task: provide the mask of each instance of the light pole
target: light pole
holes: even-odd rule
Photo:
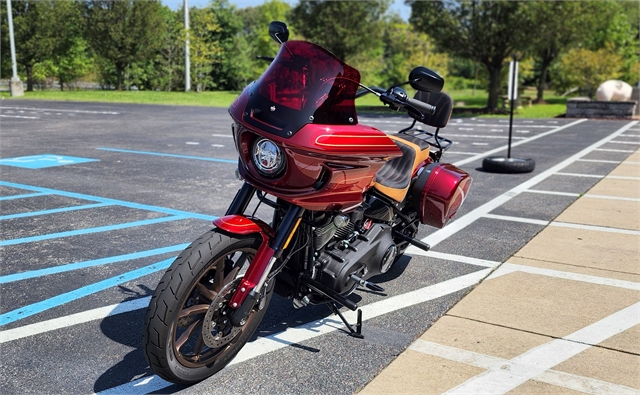
[[[11,96],[23,96],[24,94],[23,85],[19,78],[17,74],[17,66],[15,50],[15,46],[12,15],[11,0],[6,0],[7,4],[7,11],[9,31],[10,41],[10,49],[12,61],[12,77],[10,83],[10,92]]]
[[[188,0],[184,0],[183,6],[184,10],[184,24],[186,33],[185,50],[185,92],[189,92],[191,89],[190,68],[189,41],[189,15]]]

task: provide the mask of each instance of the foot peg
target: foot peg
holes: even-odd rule
[[[394,237],[397,237],[421,249],[425,251],[429,251],[431,247],[427,244],[421,241],[409,236],[396,231],[394,231],[393,234]]]
[[[350,277],[353,280],[360,284],[358,285],[364,286],[374,291],[379,292],[381,293],[385,291],[384,288],[381,287],[375,284],[362,279],[354,274],[351,274]]]

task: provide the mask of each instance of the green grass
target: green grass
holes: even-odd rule
[[[104,90],[68,91],[49,91],[43,91],[25,92],[24,96],[16,98],[11,97],[8,92],[2,92],[2,99],[20,100],[25,99],[62,101],[91,102],[122,103],[177,105],[201,106],[218,107],[228,107],[239,94],[237,91],[227,91],[205,92],[197,93],[149,91],[108,91]]]
[[[487,93],[481,90],[476,90],[475,95],[471,89],[447,92],[453,99],[456,116],[472,116],[484,118],[503,118],[509,115],[509,104],[504,108],[505,114],[475,114],[470,112],[470,114],[465,114],[463,109],[480,109],[485,107],[487,102]],[[559,116],[566,112],[566,98],[558,96],[553,92],[547,90],[544,97],[547,104],[534,104],[529,107],[525,106],[520,108],[514,109],[514,118],[551,118]],[[522,95],[530,98],[535,99],[537,91],[529,89],[524,91]],[[502,108],[499,102],[499,108]],[[461,115],[458,111],[462,112]]]
[[[14,100],[28,99],[43,100],[89,102],[126,103],[168,105],[187,105],[191,106],[228,107],[238,95],[239,91],[230,91],[204,92],[198,93],[146,91],[127,91],[79,90],[77,91],[43,91],[25,92],[25,96],[18,98],[11,97],[8,92],[0,92],[1,99]],[[475,94],[471,89],[446,91],[454,99],[454,116],[471,117],[501,118],[508,116],[508,105],[504,114],[477,114],[477,110],[486,107],[487,93],[482,90],[476,90]],[[550,92],[545,92],[545,99],[548,104],[535,105],[514,110],[514,118],[552,118],[564,114],[566,110],[566,98],[559,97]],[[359,112],[390,112],[382,106],[378,98],[373,95],[366,95],[356,100],[356,107]],[[535,98],[535,91],[529,90],[522,95]]]

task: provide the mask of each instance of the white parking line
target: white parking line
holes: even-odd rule
[[[613,152],[628,153],[632,153],[636,151],[634,150],[629,150],[611,149],[604,149],[600,148],[593,151]]]
[[[56,109],[48,109],[28,107],[24,107],[2,106],[0,110],[10,109],[15,110],[30,110],[44,112],[48,111],[59,112],[82,113],[91,114],[120,115],[120,112],[106,111],[102,111],[80,110]],[[25,111],[20,111],[23,112]]]
[[[511,147],[515,147],[558,132],[570,127],[574,126],[586,121],[586,119],[581,119],[571,123],[555,128],[551,130],[529,138],[512,143]],[[459,167],[463,165],[491,155],[502,151],[507,149],[509,145],[505,145],[486,152],[464,160],[454,163],[454,165]],[[494,126],[500,126],[499,124]]]
[[[573,173],[557,172],[556,175],[563,176],[577,177],[594,178],[603,178],[606,176],[604,175],[582,174],[580,173]]]
[[[39,119],[39,117],[23,116],[17,116],[0,114],[0,117],[7,118],[12,118],[29,119]]]
[[[633,235],[637,235],[640,236],[640,231],[607,227],[596,226],[580,224],[560,222],[552,222],[549,226],[568,228],[594,231],[614,233]]]
[[[624,141],[610,141],[610,143],[619,144],[623,144],[636,145],[640,144],[640,142]]]
[[[485,269],[403,294],[392,297],[361,307],[363,319],[367,320],[405,308],[439,298],[464,289],[474,285],[487,276],[492,269]],[[331,318],[326,318],[295,327],[289,327],[284,331],[264,337],[259,337],[254,341],[247,344],[231,362],[229,366],[241,363],[254,358],[283,348],[291,345],[300,343],[343,328],[344,324],[339,320]],[[172,384],[153,376],[134,381],[97,393],[101,395],[114,394],[144,394],[162,389]],[[348,311],[343,314],[350,323],[356,320],[356,312]]]
[[[408,348],[414,351],[461,363],[478,367],[487,370],[491,370],[510,369],[514,362],[504,359],[427,341],[419,339]],[[537,381],[572,390],[590,394],[607,394],[630,395],[638,395],[638,390],[629,387],[560,371],[552,370],[547,370],[532,379]],[[523,367],[518,367],[519,371]]]
[[[507,221],[523,223],[545,226],[549,224],[549,221],[540,220],[527,218],[508,216],[491,214],[487,214],[483,216],[486,218],[500,220]]]
[[[453,254],[438,252],[430,250],[431,251],[416,250],[413,255],[417,255],[424,256],[437,259],[446,260],[455,262],[468,264],[492,268],[499,266],[502,262],[481,259],[469,257]]]
[[[640,177],[626,176],[619,176],[613,175],[609,175],[605,177],[608,179],[612,179],[627,180],[640,180]]]
[[[101,320],[107,317],[132,311],[142,309],[147,307],[151,298],[150,296],[122,303],[106,306],[58,318],[27,325],[12,329],[0,331],[0,344],[63,328],[72,326],[96,320]]]
[[[519,264],[507,262],[503,264],[488,277],[487,280],[492,279],[507,274],[515,272],[522,272],[556,278],[582,282],[593,284],[611,286],[619,288],[640,291],[640,283],[631,281],[621,280],[605,277],[587,275],[573,272],[569,272]]]
[[[602,160],[584,159],[578,159],[579,162],[584,162],[601,163],[605,163],[618,164],[622,163],[620,161],[606,160]]]
[[[476,155],[479,153],[475,152],[470,152],[452,151],[447,151],[447,155]]]
[[[592,346],[600,343],[640,323],[640,303],[636,303],[561,339],[556,339],[528,351],[510,360],[507,368],[490,369],[468,380],[462,384],[444,393],[448,395],[477,394],[505,394],[527,381],[535,378],[559,364],[584,351]]]
[[[578,193],[561,192],[557,191],[552,191],[538,190],[530,189],[522,192],[544,194],[562,196],[574,197],[578,197],[582,195]]]
[[[429,245],[434,246],[477,220],[513,198],[523,192],[526,191],[574,162],[578,159],[588,154],[597,148],[613,139],[638,123],[638,121],[633,121],[624,126],[608,136],[582,150],[532,178],[488,202],[478,207],[465,215],[455,220],[443,228],[438,230],[421,240]],[[473,161],[475,157],[454,163],[455,166]],[[418,248],[411,246],[406,250],[410,255]],[[580,120],[564,126],[564,128],[572,126],[584,121]],[[546,133],[530,138],[535,140]],[[555,132],[561,128],[557,128],[547,133]],[[486,156],[486,153],[480,157]]]
[[[594,194],[585,194],[584,197],[589,198],[607,199],[612,200],[620,200],[625,201],[640,202],[640,199],[638,198],[623,197],[615,196],[596,195]]]

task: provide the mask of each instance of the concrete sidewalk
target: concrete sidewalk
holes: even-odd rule
[[[640,150],[636,152],[570,206],[548,226],[451,309],[361,391],[361,395],[384,394],[630,394],[640,395]]]

